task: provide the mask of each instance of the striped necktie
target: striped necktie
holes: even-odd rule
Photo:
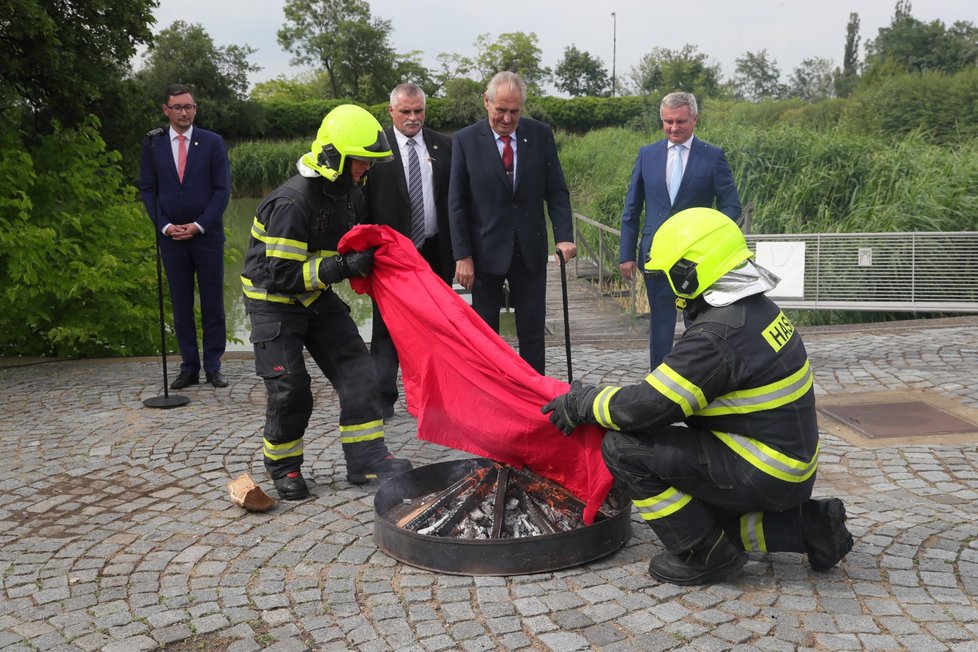
[[[411,239],[417,248],[421,249],[425,240],[425,219],[421,172],[416,141],[410,137],[407,141],[409,146],[408,161],[409,195],[411,210]]]

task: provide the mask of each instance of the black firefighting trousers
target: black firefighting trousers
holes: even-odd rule
[[[373,364],[348,307],[334,292],[326,290],[309,309],[297,304],[282,304],[246,299],[252,330],[250,339],[254,346],[256,373],[263,378],[267,392],[266,419],[264,429],[264,453],[266,470],[275,479],[300,468],[303,461],[302,442],[312,412],[313,402],[310,376],[306,369],[303,348],[307,350],[316,364],[333,386],[339,398],[341,439],[345,429],[363,432],[366,427],[373,435],[352,437],[357,443],[343,445],[348,467],[365,468],[389,455],[383,437],[382,407],[378,395]]]
[[[640,436],[610,430],[604,438],[602,450],[605,462],[616,481],[669,552],[677,554],[686,551],[701,541],[718,526],[724,529],[731,541],[750,552],[805,552],[800,506],[810,496],[815,479],[814,472],[805,482],[793,483],[766,474],[735,453],[710,431],[672,425],[661,429],[653,434]]]

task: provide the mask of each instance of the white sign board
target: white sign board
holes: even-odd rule
[[[805,255],[805,241],[793,242],[778,241],[776,242],[757,242],[755,251],[757,263],[780,277],[781,281],[778,286],[767,293],[773,299],[804,299]]]

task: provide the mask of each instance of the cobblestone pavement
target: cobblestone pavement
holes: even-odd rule
[[[325,381],[316,381],[316,410],[307,436],[305,473],[314,479],[313,500],[279,504],[269,513],[252,515],[228,503],[226,482],[247,470],[268,488],[258,451],[265,393],[246,354],[225,360],[229,389],[200,386],[181,391],[192,402],[173,411],[148,409],[141,402],[160,393],[160,361],[148,359],[43,363],[0,370],[0,434],[6,461],[0,484],[0,650],[397,650],[613,650],[720,649],[759,650],[978,650],[978,447],[973,443],[859,447],[825,431],[816,495],[838,495],[846,501],[856,548],[837,569],[818,575],[796,554],[753,555],[740,577],[711,587],[681,588],[656,582],[647,575],[647,560],[662,548],[636,515],[632,515],[634,535],[624,548],[602,560],[564,571],[513,577],[469,577],[438,574],[400,564],[376,548],[373,538],[373,491],[348,485],[336,430],[337,399]],[[954,320],[909,328],[806,330],[820,398],[864,392],[929,392],[978,411],[978,324]],[[648,359],[645,348],[588,341],[574,346],[574,376],[591,383],[634,382]],[[390,448],[418,465],[465,456],[418,440],[402,404],[387,431]],[[548,350],[554,376],[565,374],[562,343]]]

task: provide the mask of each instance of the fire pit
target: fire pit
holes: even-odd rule
[[[574,566],[606,556],[621,547],[631,535],[630,504],[614,489],[599,511],[593,524],[586,526],[582,522],[583,503],[561,486],[524,468],[519,470],[484,458],[436,463],[413,469],[387,482],[376,493],[374,536],[378,547],[399,561],[428,570],[460,575],[513,575],[551,571]]]

